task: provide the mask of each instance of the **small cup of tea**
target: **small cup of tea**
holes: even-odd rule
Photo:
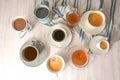
[[[76,11],[78,10],[71,10],[66,14],[66,18],[68,27],[72,28],[75,27],[76,27],[80,20],[80,14]]]
[[[47,62],[47,67],[50,72],[54,73],[58,73],[64,69],[65,64],[64,60],[61,56],[57,55],[54,55],[50,57]]]
[[[47,24],[51,21],[51,12],[48,6],[44,4],[40,4],[36,5],[36,6],[34,10],[34,14],[40,23]]]
[[[32,29],[32,27],[29,22],[29,21],[24,18],[25,17],[19,16],[15,18],[12,20],[12,26],[14,30],[19,31],[20,31],[19,36],[20,38],[24,37],[26,33]]]
[[[106,54],[108,52],[109,48],[109,43],[105,37],[101,36],[98,36],[94,37],[94,38],[90,40],[89,47],[91,51],[95,54]]]
[[[47,57],[48,56],[46,51],[44,50],[46,50],[45,47],[42,42],[35,40],[31,40],[27,42],[23,44],[23,45],[20,50],[20,58],[24,64],[31,67],[35,67],[43,63]]]
[[[101,32],[101,30],[102,32],[105,27],[105,23],[106,25],[105,20],[105,15],[100,11],[88,11],[82,15],[81,18],[80,25],[82,29],[86,32],[90,34],[97,34]]]

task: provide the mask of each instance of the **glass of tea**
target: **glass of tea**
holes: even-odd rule
[[[76,9],[72,10],[70,10],[66,15],[66,19],[68,27],[72,28],[75,27],[76,27],[80,20],[80,15]]]
[[[70,65],[71,66],[76,69],[82,69],[86,67],[87,67],[88,64],[90,59],[88,52],[88,50],[81,45],[74,45],[76,46],[72,46],[69,50],[68,55],[67,53],[67,57],[69,61],[68,61]]]

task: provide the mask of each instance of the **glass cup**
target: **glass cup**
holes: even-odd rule
[[[34,14],[38,21],[43,24],[49,24],[51,22],[52,24],[51,20],[52,22],[51,16],[51,12],[49,8],[49,4],[48,1],[42,1],[42,2],[38,4],[36,3],[34,11]]]
[[[27,32],[31,31],[33,27],[30,25],[29,21],[25,19],[25,18],[21,16],[19,16],[15,17],[12,21],[12,26],[14,30],[19,31],[19,37],[22,38],[26,35]]]
[[[67,55],[67,58],[70,66],[75,69],[83,69],[87,67],[91,60],[90,61],[90,57],[88,53],[88,50],[81,45],[76,45],[71,47],[70,47],[69,51]]]
[[[68,27],[73,28],[77,26],[80,20],[80,15],[75,8],[74,10],[70,10],[66,15],[66,19]]]

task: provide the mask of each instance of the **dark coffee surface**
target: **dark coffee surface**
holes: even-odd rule
[[[26,25],[26,21],[22,18],[19,18],[15,20],[14,23],[14,28],[19,31],[24,29]]]
[[[48,12],[48,9],[44,8],[40,8],[36,10],[36,16],[39,18],[45,18],[48,14],[49,10]]]
[[[63,31],[59,29],[57,30],[55,30],[52,35],[53,39],[56,41],[60,41],[64,40],[65,36],[65,35],[64,31]]]
[[[28,47],[24,49],[24,51],[23,55],[26,60],[31,61],[35,59],[37,55],[37,52],[35,48],[31,47]]]

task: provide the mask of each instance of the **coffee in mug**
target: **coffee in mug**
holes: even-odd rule
[[[40,41],[33,39],[31,40],[30,40],[23,44],[23,45],[20,50],[20,58],[22,62],[26,65],[31,67],[35,67],[41,64],[46,60],[47,56],[48,56],[47,51],[43,43]]]
[[[37,52],[36,48],[32,47],[33,46],[30,46],[26,47],[23,51],[22,55],[25,60],[29,61],[33,61],[37,56]]]
[[[52,37],[54,40],[59,42],[64,40],[65,36],[65,32],[64,31],[60,29],[55,29],[57,30],[53,31]]]
[[[52,72],[56,72],[54,73],[61,71],[64,67],[64,62],[63,58],[57,55],[55,55],[51,57],[48,59],[47,65],[48,69]]]
[[[88,18],[89,23],[95,27],[99,27],[103,22],[103,16],[102,18],[101,14],[97,13],[91,13]]]

